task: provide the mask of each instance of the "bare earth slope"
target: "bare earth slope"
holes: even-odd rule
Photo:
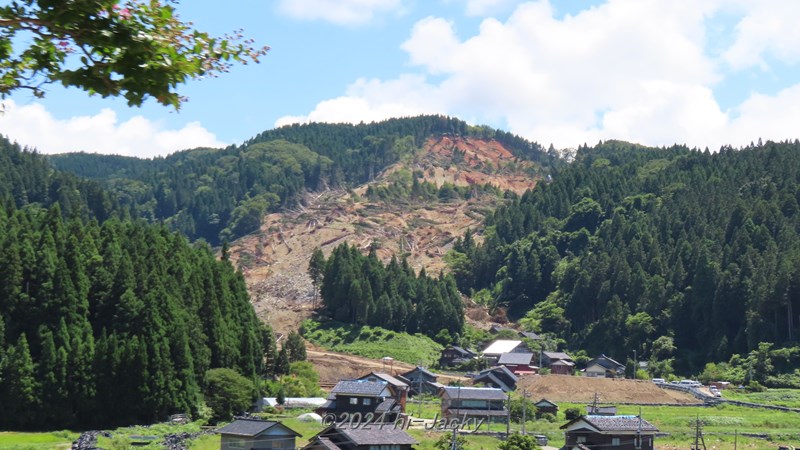
[[[585,402],[589,405],[597,394],[601,403],[671,404],[701,404],[696,398],[686,393],[660,388],[650,381],[642,380],[636,380],[550,375],[546,376],[525,376],[518,382],[517,390],[525,389],[532,393],[531,398],[535,401],[545,398],[551,401]]]
[[[264,218],[260,232],[242,238],[233,243],[230,250],[232,261],[243,269],[257,314],[281,334],[296,328],[301,321],[311,315],[314,301],[314,291],[307,273],[308,262],[314,249],[321,248],[327,257],[337,245],[347,243],[365,249],[373,242],[380,242],[379,256],[386,262],[394,255],[406,256],[416,271],[424,267],[430,275],[445,269],[443,257],[457,237],[462,236],[468,228],[476,231],[476,239],[480,240],[484,216],[505,201],[489,194],[466,200],[456,200],[444,203],[394,202],[369,202],[364,197],[368,184],[349,191],[337,190],[307,194],[301,205],[293,210],[271,214]],[[459,186],[490,184],[520,193],[535,186],[536,180],[528,174],[535,168],[532,163],[517,160],[497,142],[455,137],[439,137],[431,139],[414,155],[380,173],[370,184],[385,184],[394,172],[402,169],[421,172],[425,180],[441,186],[445,181]],[[470,314],[473,318],[482,316],[479,312]]]

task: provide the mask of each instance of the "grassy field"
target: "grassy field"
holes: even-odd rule
[[[443,347],[429,338],[419,334],[412,335],[405,333],[391,331],[376,327],[361,327],[333,322],[321,323],[307,320],[303,323],[304,337],[311,342],[326,349],[333,351],[353,354],[369,358],[378,359],[384,356],[389,355],[400,361],[412,364],[420,363],[429,366],[438,360],[441,351]]]
[[[794,389],[772,389],[762,392],[747,393],[736,389],[728,389],[723,392],[723,397],[727,399],[754,403],[781,406],[793,408],[800,408],[800,390]]]
[[[55,431],[51,432],[36,433],[22,432],[0,432],[0,449],[6,450],[51,449],[69,449],[73,441],[78,437],[79,433],[68,431]]]

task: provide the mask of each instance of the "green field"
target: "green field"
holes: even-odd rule
[[[41,433],[25,432],[0,432],[0,449],[7,450],[48,449],[69,449],[73,441],[78,437],[79,433],[68,431],[54,431]]]
[[[757,392],[749,393],[734,389],[728,389],[723,392],[723,397],[727,399],[755,403],[761,404],[781,406],[793,408],[800,408],[800,390],[796,389],[769,389],[763,392]]]
[[[369,358],[379,359],[385,356],[389,356],[397,360],[412,364],[420,364],[429,366],[437,361],[443,347],[426,336],[419,334],[412,335],[405,333],[387,330],[377,327],[361,327],[333,322],[322,323],[306,320],[303,324],[303,337],[311,342],[328,350],[353,354]]]

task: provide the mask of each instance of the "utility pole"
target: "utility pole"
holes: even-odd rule
[[[418,399],[418,415],[421,419],[422,413],[422,366],[418,363],[417,367],[418,373],[417,375],[418,379],[418,389],[417,393]]]
[[[506,438],[507,440],[510,435],[510,424],[511,404],[511,396],[510,391],[507,395],[508,406],[507,409],[507,423]]]
[[[633,351],[634,359],[633,378],[634,380],[637,379],[638,364],[637,351],[634,349]]]
[[[525,389],[523,389],[522,402],[522,434],[526,436],[526,411],[527,399],[529,395],[528,391]]]

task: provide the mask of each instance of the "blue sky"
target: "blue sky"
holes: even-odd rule
[[[607,139],[623,139],[650,145],[682,144],[715,150],[725,143],[737,147],[762,139],[782,140],[800,138],[800,47],[800,3],[796,0],[537,0],[237,0],[227,3],[185,0],[176,6],[180,17],[217,36],[243,27],[245,35],[272,47],[259,65],[236,66],[218,78],[190,82],[181,92],[190,98],[178,113],[151,101],[139,108],[128,108],[122,100],[90,97],[82,91],[52,86],[41,101],[21,92],[5,100],[5,112],[0,118],[0,132],[43,153],[83,151],[150,157],[199,146],[218,146],[240,143],[262,131],[293,122],[366,122],[393,117],[432,113],[452,115],[473,124],[487,124],[557,148],[570,148]]]

